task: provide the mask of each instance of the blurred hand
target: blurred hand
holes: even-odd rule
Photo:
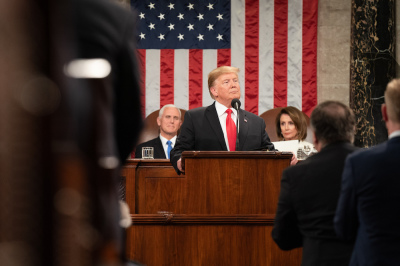
[[[181,172],[185,172],[183,168],[182,167],[182,163],[180,158],[177,162],[177,166],[178,168]]]
[[[296,165],[298,161],[298,160],[295,154],[294,153],[291,159],[290,165]]]

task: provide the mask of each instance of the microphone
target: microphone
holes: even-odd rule
[[[234,98],[231,102],[231,106],[238,111],[239,107],[240,109],[241,104],[240,100],[235,98],[235,100]]]
[[[237,128],[236,144],[236,148],[235,150],[237,151],[239,147],[239,109],[241,105],[241,103],[239,99],[236,98],[231,101],[231,106],[235,109],[237,110],[236,129]]]

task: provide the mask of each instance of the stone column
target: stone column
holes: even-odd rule
[[[384,100],[384,93],[387,83],[395,77],[396,66],[395,55],[395,4],[394,0],[352,0],[351,46],[350,87],[350,106],[355,113],[357,121],[355,141],[355,145],[361,147],[369,147],[387,140],[387,131],[381,115],[380,107]]]

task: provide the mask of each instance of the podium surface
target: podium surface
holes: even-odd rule
[[[128,230],[127,243],[127,254],[129,259],[140,261],[148,266],[157,265],[300,265],[301,257],[301,250],[281,251],[272,240],[271,233],[279,195],[281,172],[290,165],[291,153],[255,151],[251,152],[194,152],[183,152],[182,156],[185,166],[185,175],[177,175],[169,160],[147,160],[139,159],[129,160],[122,171],[126,181],[126,200],[130,207],[133,224]]]

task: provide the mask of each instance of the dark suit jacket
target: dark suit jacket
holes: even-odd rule
[[[101,58],[105,59],[111,64],[111,73],[107,77],[99,79],[84,79],[90,94],[90,99],[77,99],[90,107],[91,118],[84,121],[91,130],[79,132],[87,135],[88,145],[83,144],[91,170],[88,183],[91,189],[89,206],[93,206],[92,215],[94,226],[99,233],[102,243],[122,243],[122,231],[119,224],[120,214],[119,208],[118,182],[119,170],[132,150],[140,133],[142,125],[142,118],[140,108],[140,100],[139,71],[135,52],[136,35],[135,37],[136,18],[133,13],[112,1],[106,0],[73,0],[71,8],[71,18],[74,23],[74,31],[76,39],[76,47],[72,45],[67,48],[76,48],[76,57],[80,59]],[[109,165],[99,163],[113,158],[119,158],[119,165],[107,164]],[[124,248],[120,247],[117,252],[122,252]],[[82,88],[70,88],[81,91]]]
[[[353,242],[346,242],[338,238],[334,231],[333,224],[333,220],[340,191],[341,176],[346,156],[357,149],[352,144],[344,142],[330,144],[325,147],[318,153],[310,157],[306,160],[284,170],[281,181],[281,189],[275,221],[272,236],[274,240],[282,250],[289,250],[298,247],[303,247],[303,251],[302,266],[311,265],[319,266],[326,265],[338,266],[343,265],[348,265],[353,246]]]
[[[215,106],[215,102],[207,107],[203,107],[197,108],[187,111],[180,132],[173,150],[171,152],[171,161],[177,172],[181,173],[177,168],[177,162],[180,158],[183,151],[227,151],[225,140]],[[241,109],[239,109],[239,151],[247,151],[259,149],[265,149],[274,150],[274,146],[270,141],[269,137],[265,130],[265,122],[261,117]]]
[[[376,146],[353,154],[347,158],[343,175],[341,193],[335,218],[335,229],[339,236],[350,239],[355,238],[355,245],[351,260],[350,265],[400,265],[400,173],[399,169],[400,159],[400,137],[395,137],[382,144]]]
[[[153,147],[154,149],[154,159],[166,159],[165,153],[164,150],[160,137],[157,137],[153,139],[146,142],[142,143],[136,147],[135,156],[135,158],[142,158],[142,147]]]

